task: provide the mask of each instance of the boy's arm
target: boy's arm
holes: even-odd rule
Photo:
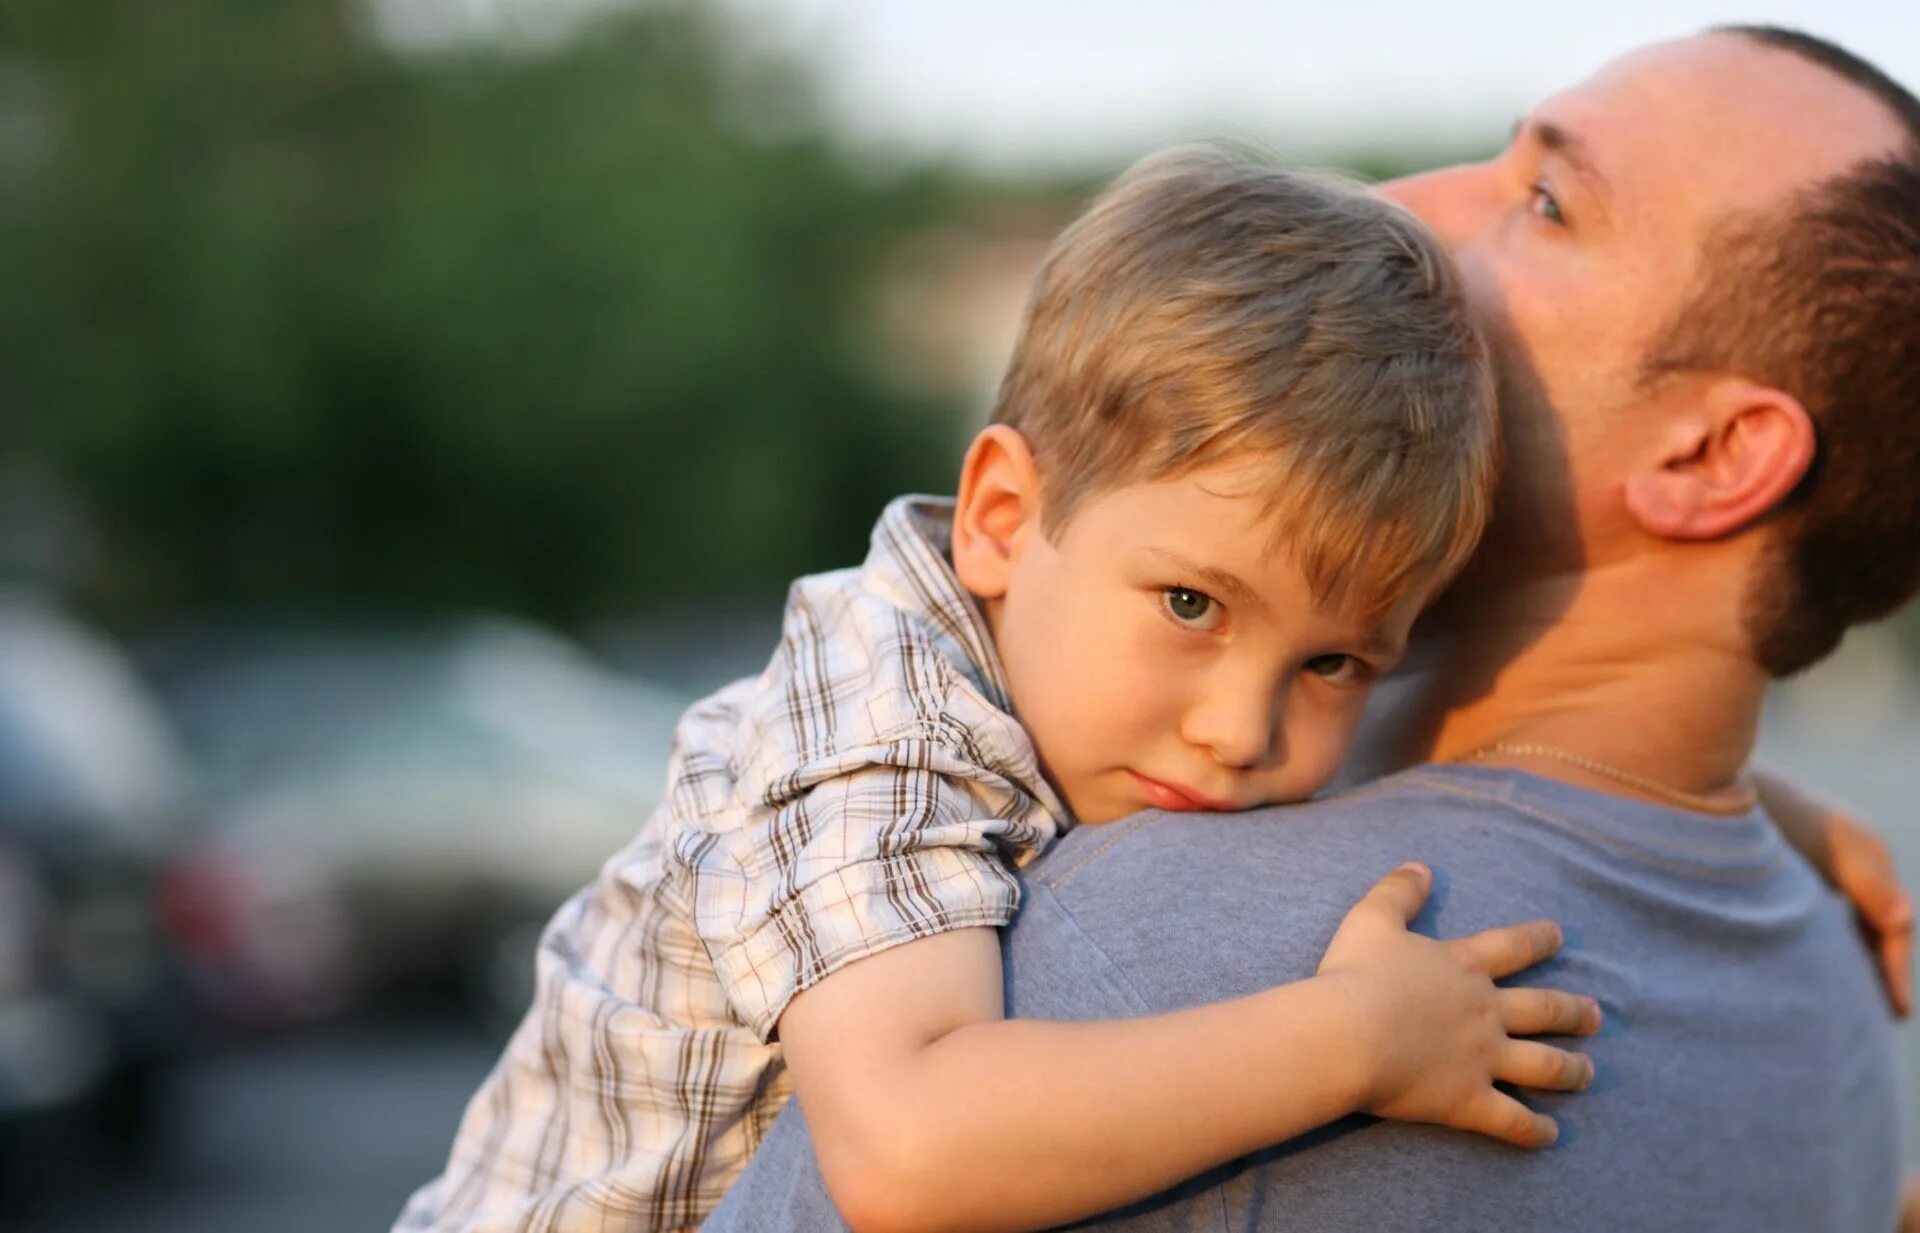
[[[1583,1087],[1592,1071],[1585,1059],[1511,1034],[1589,1032],[1598,1026],[1599,1008],[1586,998],[1538,989],[1499,990],[1492,982],[1550,956],[1559,946],[1557,929],[1541,921],[1441,943],[1406,930],[1431,885],[1424,867],[1406,866],[1383,879],[1348,915],[1314,978],[1200,1008],[1122,1021],[1070,1023],[1002,1019],[1000,953],[996,932],[976,928],[926,938],[851,964],[795,998],[779,1021],[788,1063],[812,1128],[829,1193],[855,1229],[1033,1229],[1087,1216],[1164,1189],[1189,1175],[1356,1111],[1454,1126],[1532,1147],[1552,1142],[1555,1125],[1492,1086],[1494,1081],[1559,1090]]]
[[[1787,840],[1837,889],[1851,900],[1878,959],[1883,980],[1896,1013],[1904,1018],[1912,1009],[1913,907],[1900,882],[1890,851],[1877,834],[1835,806],[1818,799],[1770,771],[1756,767],[1750,770],[1763,804]]]

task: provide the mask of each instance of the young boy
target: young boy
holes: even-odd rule
[[[1341,762],[1372,681],[1395,663],[1417,612],[1464,560],[1486,520],[1497,445],[1487,370],[1449,261],[1412,217],[1343,185],[1190,155],[1152,159],[1128,173],[1057,241],[1042,267],[992,423],[968,449],[955,503],[906,497],[884,512],[863,568],[798,580],[772,664],[690,709],[679,731],[667,798],[637,839],[557,915],[542,944],[537,1002],[467,1113],[445,1175],[413,1197],[401,1229],[690,1229],[713,1208],[793,1089],[807,1109],[833,1196],[856,1226],[1040,1227],[1101,1211],[1354,1111],[1446,1124],[1537,1148],[1555,1129],[1493,1084],[1576,1090],[1591,1076],[1584,1057],[1514,1036],[1594,1031],[1600,1008],[1572,994],[1494,986],[1559,948],[1546,921],[1441,943],[1406,930],[1429,885],[1419,866],[1396,869],[1353,909],[1313,979],[1175,1015],[1099,1024],[1004,1021],[997,933],[1019,900],[1014,869],[1064,829],[1154,810],[1238,809],[1311,796]]]

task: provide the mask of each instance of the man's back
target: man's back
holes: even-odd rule
[[[1589,1047],[1599,1070],[1592,1088],[1575,1096],[1529,1095],[1563,1127],[1557,1147],[1531,1155],[1474,1136],[1357,1117],[1217,1171],[1101,1223],[1112,1228],[1446,1228],[1886,1230],[1892,1227],[1899,1156],[1896,1086],[1888,1015],[1847,913],[1758,813],[1735,819],[1684,813],[1593,793],[1524,774],[1481,768],[1427,767],[1322,804],[1240,815],[1150,816],[1075,833],[1027,872],[1027,901],[1006,942],[1010,1013],[1033,1018],[1103,1018],[1172,1010],[1310,975],[1343,913],[1378,876],[1404,859],[1423,859],[1436,869],[1436,895],[1416,927],[1450,937],[1536,915],[1559,920],[1569,939],[1563,956],[1523,980],[1598,996],[1609,1022]],[[792,1109],[709,1227],[722,1230],[835,1227]]]

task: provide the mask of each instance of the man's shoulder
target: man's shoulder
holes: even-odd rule
[[[1017,978],[1020,971],[1080,968],[1104,975],[1100,983],[1114,994],[1106,1014],[1168,1009],[1245,993],[1310,974],[1347,909],[1381,876],[1406,859],[1431,863],[1443,892],[1458,873],[1478,879],[1497,866],[1528,822],[1497,783],[1481,785],[1415,770],[1324,800],[1232,814],[1144,814],[1110,825],[1078,828],[1023,872],[1027,900],[1005,943],[1017,1014],[1056,1013],[1059,1008],[1035,1005],[1085,981],[1046,985]],[[1415,923],[1431,932],[1435,919]]]
[[[1449,773],[1452,768],[1419,767],[1325,799],[1227,814],[1149,812],[1106,826],[1080,828],[1028,871],[1028,880],[1071,904],[1111,897],[1126,887],[1147,883],[1159,889],[1146,902],[1182,901],[1201,904],[1218,897],[1218,888],[1260,883],[1284,888],[1294,899],[1318,886],[1357,880],[1362,889],[1399,862],[1438,848],[1464,856],[1508,842],[1512,833],[1543,822],[1506,782],[1491,778],[1481,781]]]
[[[1293,897],[1325,885],[1361,891],[1396,864],[1418,858],[1438,867],[1451,865],[1485,883],[1487,873],[1509,868],[1591,866],[1637,882],[1665,876],[1720,881],[1756,877],[1794,858],[1764,814],[1755,811],[1737,818],[1691,813],[1517,771],[1460,764],[1428,764],[1400,772],[1329,798],[1232,814],[1142,814],[1125,821],[1074,833],[1029,872],[1032,881],[1073,902],[1125,893],[1123,888],[1146,883],[1205,902],[1209,886],[1279,885]]]
[[[1072,947],[1121,974],[1141,1003],[1152,1010],[1210,1000],[1309,975],[1344,914],[1382,876],[1406,860],[1425,861],[1435,872],[1433,893],[1413,928],[1447,938],[1538,916],[1567,920],[1631,917],[1652,900],[1689,904],[1705,928],[1733,902],[1715,888],[1738,888],[1741,897],[1777,902],[1818,894],[1813,879],[1761,814],[1733,819],[1684,813],[1512,771],[1447,764],[1418,767],[1321,801],[1236,814],[1150,814],[1070,834],[1025,872],[1028,903],[1007,942],[1010,958]]]

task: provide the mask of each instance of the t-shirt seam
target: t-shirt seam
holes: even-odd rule
[[[1039,875],[1035,880],[1056,890],[1062,888],[1075,876],[1129,834],[1160,816],[1160,811],[1149,811],[1108,825],[1111,834],[1101,843],[1077,862],[1054,876]]]
[[[1104,948],[1100,946],[1082,926],[1070,908],[1054,893],[1054,887],[1043,884],[1035,888],[1036,892],[1045,894],[1047,901],[1058,913],[1077,939],[1101,961],[1103,982],[1119,994],[1133,1012],[1142,1015],[1156,1013],[1151,1003],[1127,976],[1123,969]],[[1022,911],[1031,911],[1032,905],[1030,901]]]
[[[1726,853],[1684,844],[1676,845],[1700,863],[1662,856],[1593,826],[1536,805],[1480,789],[1414,773],[1402,782],[1509,809],[1561,830],[1599,844],[1638,863],[1674,873],[1725,883],[1757,881],[1780,870],[1785,854],[1777,846],[1760,859],[1748,858],[1749,868],[1717,868],[1709,861],[1723,866],[1729,863]]]

